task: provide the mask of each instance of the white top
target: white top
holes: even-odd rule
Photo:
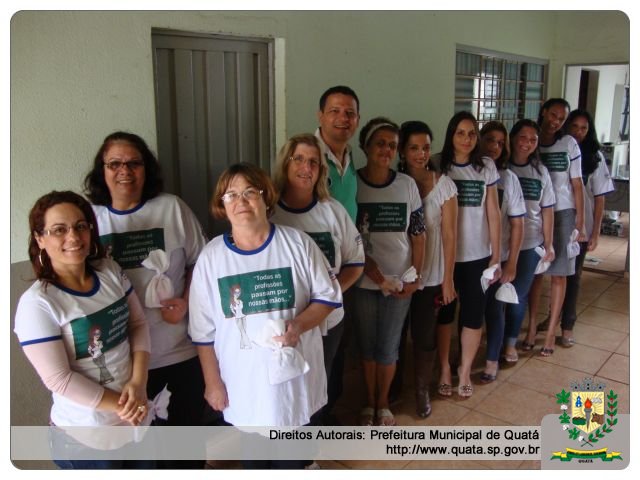
[[[499,204],[501,211],[501,227],[502,231],[501,238],[501,261],[503,262],[508,259],[510,251],[509,247],[510,245],[511,227],[510,218],[520,217],[524,217],[526,213],[526,208],[522,190],[518,178],[514,173],[507,169],[502,169],[498,171],[500,179],[497,185],[498,189]]]
[[[482,259],[491,255],[491,247],[488,221],[485,207],[487,187],[494,185],[498,182],[499,176],[494,163],[489,157],[483,157],[484,168],[479,172],[470,162],[463,165],[452,163],[448,175],[455,182],[458,193],[458,220],[457,241],[456,262],[465,262]]]
[[[273,216],[269,219],[272,223],[290,226],[303,231],[309,235],[325,255],[335,275],[338,275],[343,268],[364,266],[364,252],[360,235],[344,207],[332,197],[327,200],[320,202],[314,199],[310,205],[301,209],[295,209],[288,207],[281,199],[275,207]],[[321,328],[324,334],[340,322],[345,314],[342,307],[331,312]]]
[[[581,163],[581,153],[579,147],[574,138],[569,135],[565,135],[550,145],[540,145],[540,156],[542,163],[546,166],[551,178],[556,198],[554,209],[556,211],[575,208],[575,203],[571,178],[582,178]]]
[[[583,189],[585,202],[584,203],[585,227],[587,239],[589,239],[593,233],[594,219],[595,197],[608,194],[614,190],[614,185],[611,179],[609,171],[606,165],[605,160],[601,152],[597,152],[601,159],[596,168],[589,177],[586,185]]]
[[[42,281],[36,281],[21,297],[17,308],[14,329],[22,346],[52,341],[62,340],[68,357],[70,369],[115,391],[120,391],[132,375],[132,363],[128,333],[129,310],[127,296],[132,290],[131,283],[114,261],[104,259],[95,263],[94,286],[90,292],[79,292],[49,283],[45,291]],[[126,425],[115,412],[101,411],[79,404],[57,393],[52,393],[53,403],[50,416],[53,423],[59,426],[81,426]],[[100,335],[93,335],[98,330]]]
[[[130,210],[122,211],[103,206],[93,206],[99,226],[100,240],[114,260],[118,262],[128,275],[140,299],[144,299],[147,286],[155,274],[153,270],[147,269],[140,264],[152,249],[163,249],[170,258],[170,268],[164,273],[170,278],[174,288],[175,297],[182,296],[184,289],[186,268],[195,264],[197,258],[205,243],[201,228],[194,214],[182,200],[173,195],[162,193]],[[163,321],[160,308],[145,308],[145,314],[149,327],[151,339],[151,354],[149,368],[153,369],[175,364],[190,359],[197,355],[195,348],[187,337],[188,314],[176,325]]]
[[[241,250],[232,244],[228,234],[218,236],[206,245],[201,254],[194,270],[190,293],[189,335],[197,345],[213,345],[219,364],[221,377],[226,387],[229,403],[223,412],[226,421],[237,426],[300,426],[309,422],[310,416],[322,407],[327,400],[323,350],[320,329],[316,327],[302,334],[297,348],[311,368],[306,374],[276,385],[269,384],[267,365],[272,350],[258,346],[255,342],[269,319],[291,321],[313,301],[339,308],[342,298],[339,285],[325,257],[309,236],[298,230],[280,225],[272,225],[269,237],[261,247],[252,251]],[[232,306],[238,301],[242,302],[241,314]]]
[[[412,264],[412,247],[408,232],[411,216],[414,212],[419,213],[422,207],[419,191],[413,178],[405,174],[390,170],[392,178],[385,184],[380,186],[369,184],[358,170],[358,187],[357,196],[358,208],[357,225],[362,237],[365,253],[376,262],[381,273],[385,275],[394,275],[401,276]],[[376,290],[380,290],[379,286],[364,274],[357,284],[361,288]]]
[[[526,206],[527,212],[524,223],[524,232],[521,250],[528,250],[544,244],[542,209],[554,207],[555,201],[555,194],[550,176],[545,166],[540,163],[537,170],[529,161],[526,164],[521,166],[511,163],[509,165],[509,169],[515,173],[519,180]]]
[[[433,188],[422,201],[423,204],[427,238],[425,249],[425,257],[423,266],[421,287],[441,285],[444,277],[444,256],[442,240],[442,209],[445,202],[457,194],[457,189],[454,182],[446,175],[441,175],[437,182]]]

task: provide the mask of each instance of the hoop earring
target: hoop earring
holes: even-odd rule
[[[96,242],[92,245],[95,247],[95,253],[90,254],[90,257],[95,257],[97,256],[99,252],[99,248]]]
[[[45,250],[41,248],[38,256],[39,262],[42,267],[44,267],[44,264],[42,258],[42,252]]]

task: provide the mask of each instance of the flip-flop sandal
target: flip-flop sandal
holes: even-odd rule
[[[483,372],[480,377],[480,382],[484,384],[488,384],[491,383],[496,380],[497,376],[496,374],[491,374],[484,372]]]
[[[562,336],[560,342],[561,346],[565,348],[569,348],[573,347],[575,343],[575,339],[572,337],[566,337]]]
[[[458,386],[458,395],[463,398],[468,398],[472,396],[474,391],[473,385],[469,384],[462,384]]]
[[[451,397],[452,395],[452,388],[453,388],[451,384],[450,384],[443,383],[438,385],[437,391],[440,396],[445,397]]]
[[[504,354],[502,358],[503,358],[506,363],[516,363],[519,361],[519,357],[517,352],[513,352],[515,353]]]
[[[535,343],[529,343],[525,341],[524,340],[521,344],[521,350],[527,352],[533,350],[534,346],[535,348]]]
[[[377,409],[377,419],[376,426],[395,426],[396,422],[395,418],[393,414],[388,408]]]
[[[374,422],[374,419],[375,411],[373,407],[366,407],[361,410],[360,415],[360,425],[363,426],[373,426]]]
[[[543,347],[540,352],[540,355],[543,357],[549,357],[554,354],[554,349],[552,348],[547,348]]]

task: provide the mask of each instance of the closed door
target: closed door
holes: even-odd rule
[[[209,36],[173,31],[153,30],[152,35],[156,104],[158,158],[163,170],[166,190],[179,196],[191,207],[210,239],[227,228],[225,224],[215,220],[210,216],[209,202],[219,176],[229,165],[239,162],[248,162],[260,166],[268,172],[274,152],[272,109],[272,45],[270,40],[263,40]]]

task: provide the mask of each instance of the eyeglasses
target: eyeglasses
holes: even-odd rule
[[[320,160],[313,158],[308,159],[304,157],[301,155],[298,155],[290,157],[290,160],[293,161],[296,166],[300,166],[304,165],[308,163],[311,168],[319,168],[320,164]]]
[[[118,160],[113,160],[109,162],[104,162],[104,165],[108,168],[113,171],[117,171],[124,166],[125,167],[132,171],[138,170],[139,168],[144,167],[144,162],[139,160],[134,160],[126,162]]]
[[[232,191],[228,192],[221,196],[222,202],[229,204],[234,203],[242,196],[245,200],[249,201],[256,200],[263,192],[263,190],[257,190],[250,187],[239,193]]]
[[[62,224],[54,225],[52,228],[43,230],[41,234],[57,237],[63,237],[67,235],[72,229],[79,234],[92,230],[93,226],[89,223],[85,221],[79,221],[75,226],[71,226]]]

